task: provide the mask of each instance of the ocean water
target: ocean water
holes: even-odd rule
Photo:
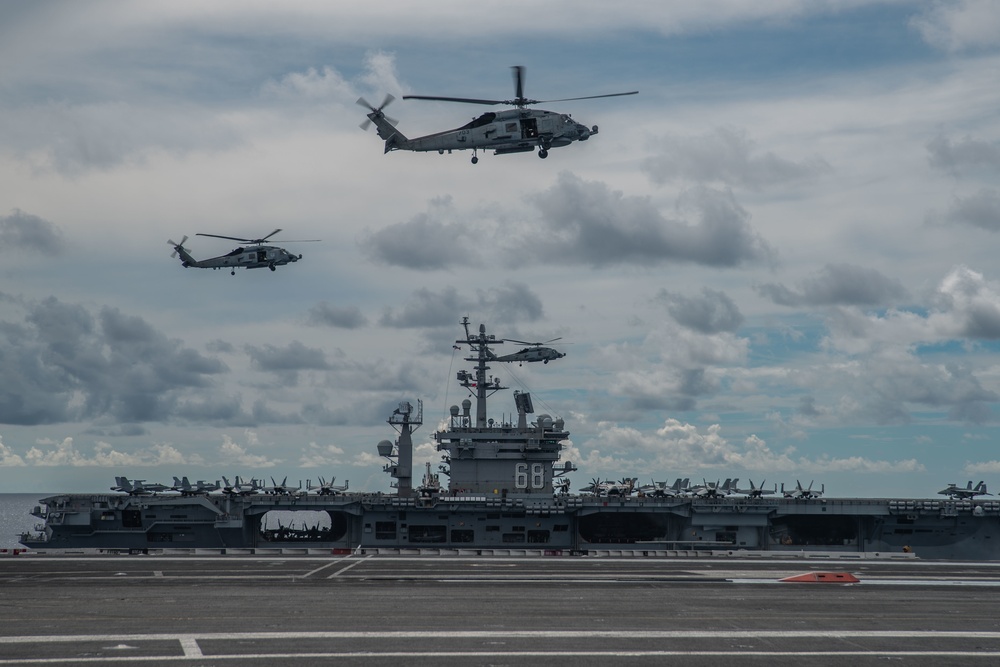
[[[41,519],[31,516],[30,512],[38,504],[39,499],[53,495],[53,493],[32,493],[28,494],[0,494],[0,549],[11,549],[21,547],[18,541],[20,534],[24,532],[33,532],[35,526],[42,523]]]

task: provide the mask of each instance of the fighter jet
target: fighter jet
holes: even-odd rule
[[[994,495],[987,492],[987,487],[984,481],[981,481],[973,488],[971,479],[965,488],[958,487],[953,483],[949,483],[946,488],[937,493],[947,495],[952,498],[959,499],[970,499],[980,495]]]

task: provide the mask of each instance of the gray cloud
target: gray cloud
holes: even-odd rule
[[[106,419],[121,422],[163,421],[176,414],[178,398],[183,391],[209,389],[211,377],[225,373],[227,369],[221,362],[204,356],[165,336],[139,317],[128,316],[113,308],[102,308],[96,317],[82,306],[65,303],[51,297],[40,302],[23,304],[26,314],[22,323],[2,322],[0,328],[5,334],[0,342],[0,373],[4,378],[0,391],[0,423],[37,424]]]
[[[972,169],[988,168],[994,170],[1000,169],[1000,142],[990,142],[973,139],[967,136],[956,142],[943,135],[939,135],[927,143],[930,166],[952,173],[959,172],[967,168]]]
[[[676,203],[679,214],[691,216],[695,221],[666,218],[648,197],[626,196],[600,182],[588,182],[564,171],[550,189],[526,197],[540,214],[539,218],[517,220],[510,216],[489,220],[451,222],[450,218],[460,215],[450,208],[450,201],[436,202],[430,212],[365,235],[359,241],[360,249],[373,261],[418,270],[436,270],[498,261],[514,269],[528,264],[610,266],[625,264],[649,266],[680,262],[725,267],[773,260],[773,250],[750,225],[750,216],[736,201],[731,193],[699,187],[683,194]]]
[[[848,264],[827,264],[814,275],[801,281],[799,291],[794,291],[781,284],[767,284],[755,285],[754,289],[764,297],[779,305],[788,306],[865,305],[870,306],[890,303],[907,297],[907,292],[899,281],[887,278],[876,270]]]
[[[245,350],[250,357],[252,365],[261,370],[267,372],[281,373],[290,371],[311,370],[328,370],[330,366],[323,351],[317,348],[308,348],[299,341],[293,341],[284,347],[280,347],[268,344],[260,346],[246,345]]]
[[[37,216],[25,213],[15,208],[9,216],[0,216],[0,252],[14,250],[18,251],[25,250],[33,251],[48,255],[59,255],[65,250],[65,244],[61,230],[56,225]]]
[[[946,215],[947,221],[968,225],[995,232],[1000,230],[1000,192],[994,189],[984,188],[977,193],[966,197],[955,197]]]
[[[926,42],[936,48],[950,52],[995,47],[1000,41],[999,35],[1000,21],[997,16],[995,4],[989,0],[959,0],[955,2],[934,2],[910,20],[911,27],[918,31]]]
[[[641,161],[641,168],[653,183],[660,185],[678,180],[707,184],[714,183],[730,186],[742,186],[755,189],[798,181],[810,180],[833,170],[826,161],[817,156],[797,163],[769,152],[759,153],[753,141],[748,138],[745,131],[733,128],[717,128],[712,132],[699,136],[666,136],[653,141],[653,147],[658,153]]]
[[[508,283],[501,287],[477,291],[476,298],[462,297],[453,286],[436,293],[424,288],[414,291],[404,306],[395,310],[387,308],[380,319],[380,325],[398,328],[413,328],[450,326],[459,321],[462,314],[473,312],[484,312],[510,323],[539,320],[543,315],[541,300],[527,286],[517,283]]]
[[[744,319],[738,307],[724,292],[703,288],[701,296],[690,298],[680,294],[662,290],[656,295],[655,300],[664,304],[670,314],[678,324],[702,333],[711,334],[727,331],[734,332],[742,325]]]
[[[522,237],[518,254],[512,259],[525,258],[551,263],[605,266],[627,263],[648,266],[671,262],[685,262],[723,267],[770,260],[773,253],[768,245],[749,225],[750,216],[735,200],[731,193],[704,188],[688,191],[678,200],[678,211],[690,213],[699,220],[695,223],[665,219],[648,197],[628,197],[600,182],[587,182],[569,173],[561,173],[556,184],[548,190],[529,198],[542,213],[541,223]]]
[[[323,326],[347,329],[355,329],[367,326],[368,320],[357,306],[338,307],[324,301],[309,309],[306,315],[306,324],[310,326]]]
[[[857,387],[858,412],[878,423],[908,423],[912,419],[907,404],[914,404],[925,408],[948,410],[949,420],[982,423],[993,417],[991,407],[1000,397],[991,390],[984,388],[968,366],[958,363],[940,365],[919,363],[916,359],[876,358],[868,361],[868,372],[861,379],[865,385]]]
[[[457,266],[470,265],[474,260],[474,254],[456,250],[471,240],[469,227],[458,224],[449,224],[436,220],[425,214],[420,214],[409,222],[392,225],[366,235],[358,241],[363,252],[372,259],[381,263],[417,270],[431,270]]]

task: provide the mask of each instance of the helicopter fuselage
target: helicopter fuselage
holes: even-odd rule
[[[302,256],[290,253],[281,247],[261,245],[249,247],[239,247],[225,255],[203,260],[182,259],[183,266],[187,267],[220,269],[227,268],[231,269],[240,268],[252,269],[257,268],[269,268],[273,270],[278,266],[284,265],[298,261]]]
[[[378,123],[381,119],[372,114],[368,116],[378,125],[379,136],[386,140],[384,151],[403,150],[446,153],[455,150],[493,150],[495,154],[526,152],[538,149],[540,157],[546,157],[549,149],[568,145],[575,141],[585,141],[598,132],[598,127],[588,128],[572,119],[571,115],[535,109],[512,109],[504,111],[484,113],[460,128],[411,139],[407,138],[390,125]]]
[[[565,354],[548,347],[531,346],[511,354],[495,357],[495,361],[506,362],[534,362],[541,361],[547,364],[551,360],[562,358]]]

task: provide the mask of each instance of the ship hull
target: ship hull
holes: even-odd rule
[[[718,499],[569,496],[505,498],[470,496],[401,497],[378,494],[347,494],[335,496],[207,495],[192,497],[64,494],[43,499],[37,515],[46,521],[37,534],[22,536],[22,545],[34,549],[147,551],[153,549],[439,549],[481,551],[529,549],[567,553],[627,551],[733,551],[875,553],[911,553],[924,559],[1000,560],[1000,503],[988,501],[892,500],[880,499]]]

